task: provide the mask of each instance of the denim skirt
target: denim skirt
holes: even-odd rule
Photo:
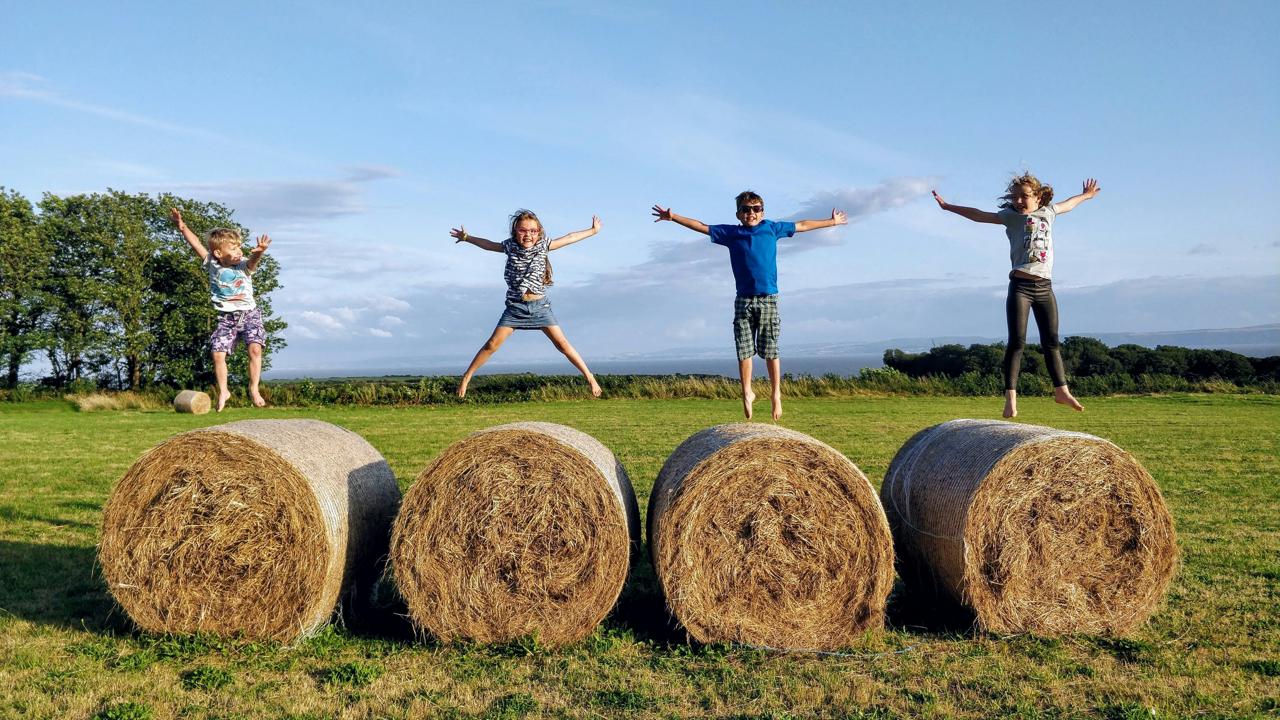
[[[559,325],[552,311],[549,299],[543,298],[531,301],[516,301],[508,300],[503,313],[498,323],[498,327],[508,327],[516,329],[539,329]]]

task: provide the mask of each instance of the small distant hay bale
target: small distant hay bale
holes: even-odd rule
[[[497,644],[532,635],[548,647],[570,643],[588,636],[614,606],[628,576],[631,554],[639,542],[638,506],[627,474],[612,452],[592,437],[569,427],[543,422],[521,422],[488,428],[452,444],[420,474],[407,493],[391,537],[391,569],[415,625],[447,643],[458,639]]]
[[[179,413],[206,414],[211,410],[211,398],[206,392],[191,390],[183,390],[176,395],[173,403],[175,411]]]
[[[325,624],[354,580],[385,555],[390,525],[401,493],[386,461],[359,434],[316,420],[249,420],[200,429],[174,436],[143,455],[120,480],[106,504],[99,558],[111,594],[137,626],[150,632],[232,634],[288,642],[310,634]]]
[[[993,633],[1031,632],[1047,635],[1072,633],[1125,634],[1145,621],[1159,603],[1176,569],[1177,553],[1173,522],[1154,480],[1131,455],[1108,441],[1087,434],[1008,422],[960,419],[927,428],[906,441],[891,464],[880,493],[896,537],[903,578],[916,591],[941,590],[974,613],[977,627]]]
[[[806,435],[771,425],[738,423],[713,427],[692,435],[673,452],[661,470],[650,499],[648,516],[650,551],[670,611],[700,643],[733,642],[784,649],[832,650],[851,645],[864,631],[882,628],[886,601],[894,581],[893,543],[885,514],[871,485],[858,467],[835,449]]]

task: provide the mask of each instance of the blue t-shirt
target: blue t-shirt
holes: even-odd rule
[[[777,242],[779,238],[793,236],[796,230],[795,223],[765,220],[754,227],[739,225],[714,225],[709,227],[711,242],[728,247],[738,296],[769,295],[778,293],[777,282]]]

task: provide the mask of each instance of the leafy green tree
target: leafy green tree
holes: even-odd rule
[[[237,229],[246,239],[250,233],[232,219],[233,211],[225,206],[167,195],[129,194],[111,190],[104,194],[78,195],[62,199],[47,193],[41,205],[41,225],[53,249],[50,278],[53,297],[46,348],[54,372],[51,382],[62,386],[88,377],[112,387],[136,388],[154,385],[195,386],[212,384],[214,375],[207,342],[217,318],[209,297],[208,281],[197,258],[169,221],[169,208],[179,207],[191,228],[202,235],[217,226]],[[262,368],[270,367],[270,353],[283,347],[283,320],[271,317],[270,292],[278,288],[279,263],[267,255],[254,275],[255,297],[263,311],[267,337]],[[228,366],[233,378],[247,376],[247,353],[235,353]]]
[[[1069,374],[1077,376],[1097,376],[1121,372],[1125,369],[1120,361],[1112,357],[1106,344],[1094,338],[1082,336],[1067,337],[1062,343],[1061,350],[1064,366]]]
[[[21,366],[42,345],[43,337],[41,322],[48,310],[47,293],[47,279],[51,257],[51,247],[39,230],[38,218],[31,203],[15,191],[0,187],[0,364],[5,369],[4,385],[11,388],[16,386]]]
[[[40,204],[40,228],[51,248],[51,255],[48,278],[49,304],[46,318],[45,349],[52,368],[52,383],[61,387],[96,376],[109,366],[111,341],[107,310],[110,284],[106,254],[110,251],[106,235],[96,224],[95,201],[89,196],[80,195],[62,198],[46,192]]]

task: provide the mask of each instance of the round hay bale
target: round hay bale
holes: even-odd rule
[[[191,431],[172,437],[143,455],[122,477],[105,506],[99,560],[112,595],[138,627],[151,632],[233,634],[288,642],[318,630],[330,617],[354,578],[385,557],[390,525],[401,493],[386,461],[359,434],[316,420],[248,420]]]
[[[1122,634],[1145,622],[1161,599],[1176,567],[1177,553],[1173,522],[1153,478],[1131,455],[1108,441],[1087,434],[1001,421],[958,419],[928,428],[910,438],[893,459],[880,493],[895,534],[904,580],[920,589],[940,589],[974,613],[977,626],[994,633],[1031,632],[1048,635],[1071,633]]]
[[[692,435],[673,452],[661,470],[650,498],[648,515],[650,551],[670,611],[700,643],[731,642],[785,649],[832,650],[850,645],[865,630],[882,628],[885,604],[894,580],[893,542],[885,516],[873,488],[858,467],[833,448],[806,435],[771,425],[739,422],[713,427]]]
[[[211,410],[211,398],[206,392],[192,390],[183,390],[177,394],[174,400],[174,408],[177,413],[206,414]]]
[[[615,604],[628,574],[631,554],[639,542],[638,506],[627,474],[610,450],[590,436],[568,427],[544,422],[521,422],[488,428],[452,444],[420,474],[407,493],[392,533],[390,566],[414,624],[445,642],[462,639],[491,643],[505,642],[532,635],[548,647],[573,642],[589,635]]]

